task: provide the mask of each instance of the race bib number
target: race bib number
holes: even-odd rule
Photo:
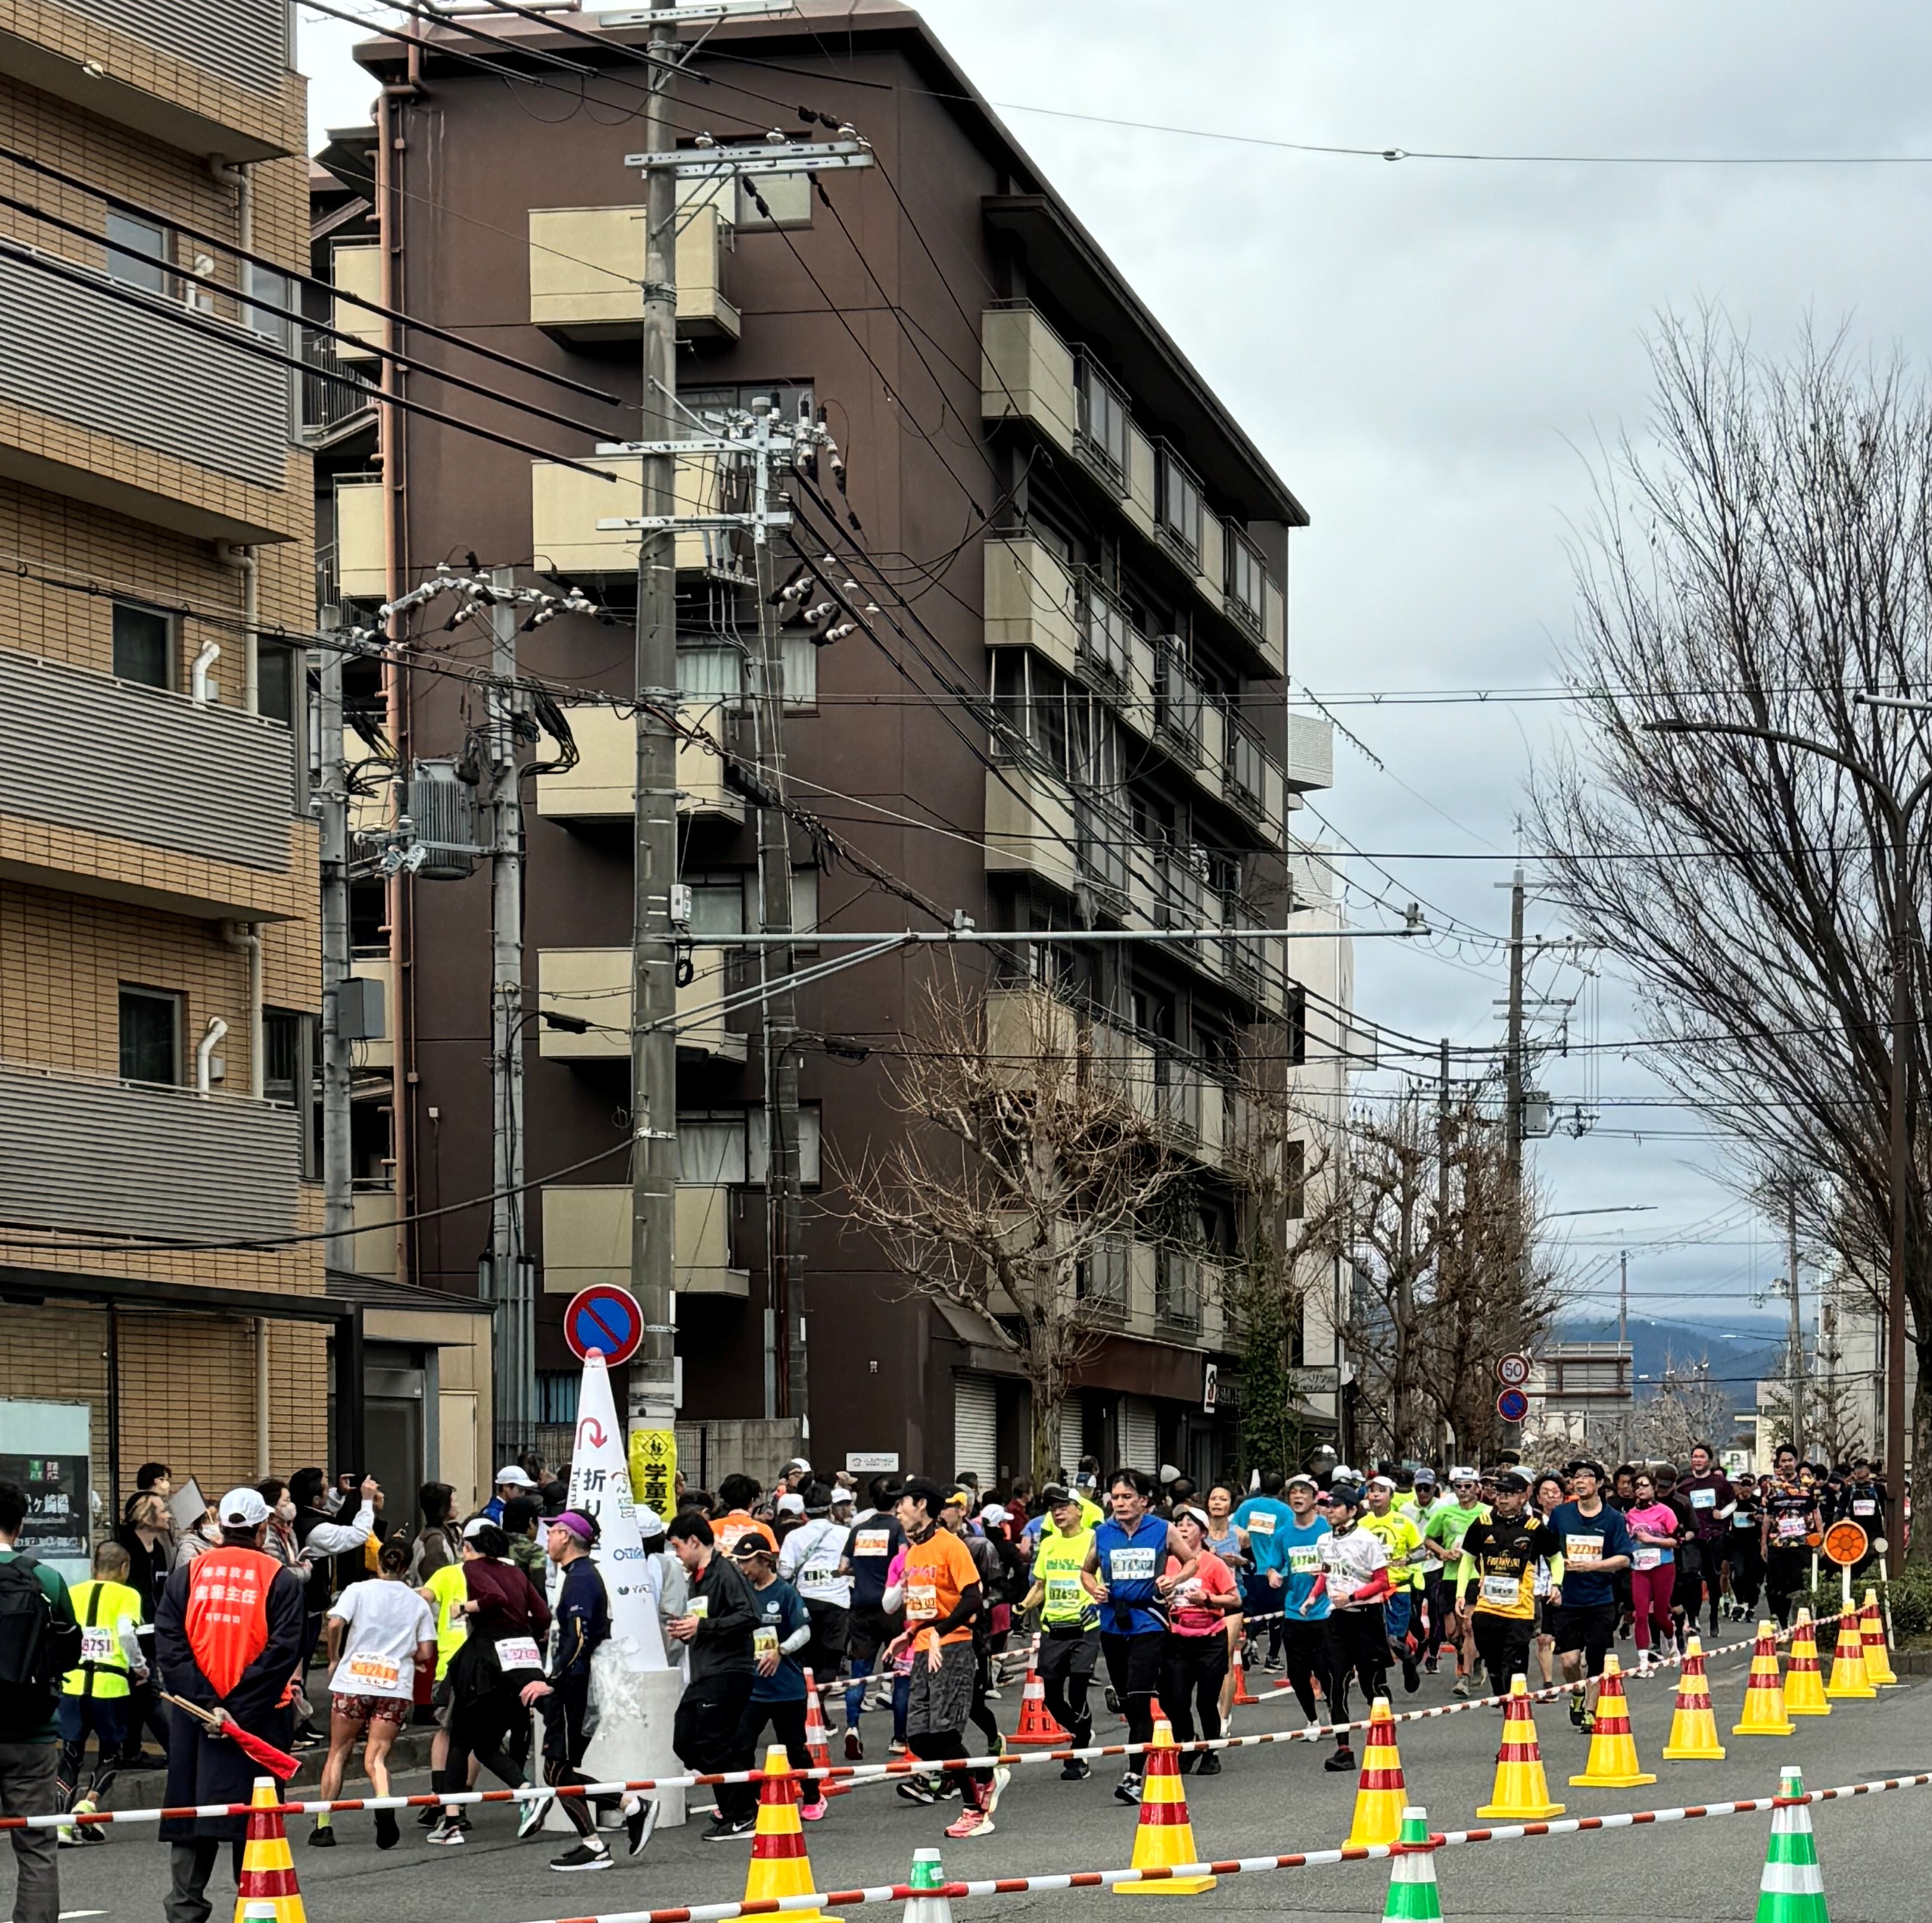
[[[1564,1539],[1564,1555],[1567,1560],[1595,1561],[1601,1559],[1605,1538],[1600,1534],[1566,1534]]]
[[[1855,1498],[1851,1504],[1852,1514],[1856,1517],[1871,1517],[1876,1514],[1876,1500],[1871,1498]]]
[[[932,1582],[908,1582],[906,1586],[905,1612],[909,1618],[923,1620],[935,1618],[938,1614],[937,1584]]]
[[[686,1613],[692,1618],[700,1620],[707,1619],[709,1613],[709,1598],[692,1597],[688,1600]]]
[[[1802,1539],[1805,1533],[1805,1519],[1800,1516],[1786,1514],[1779,1516],[1776,1520],[1775,1532],[1780,1540],[1794,1540]]]
[[[806,1567],[800,1573],[801,1586],[808,1589],[821,1589],[831,1588],[839,1581],[836,1567],[828,1564],[819,1564]]]
[[[1247,1526],[1250,1534],[1271,1537],[1274,1532],[1276,1518],[1270,1512],[1258,1512],[1252,1516]]]
[[[776,1656],[778,1652],[778,1636],[776,1628],[762,1626],[754,1628],[754,1655],[760,1659]]]
[[[528,1636],[513,1636],[498,1638],[494,1646],[500,1670],[506,1674],[514,1672],[542,1670],[542,1658],[536,1639]]]
[[[1521,1578],[1507,1575],[1485,1574],[1481,1578],[1480,1599],[1482,1603],[1496,1606],[1514,1607],[1519,1604],[1521,1594]]]
[[[1646,1571],[1654,1570],[1661,1565],[1662,1550],[1658,1546],[1640,1544],[1635,1547],[1632,1557],[1632,1567],[1634,1570]]]
[[[890,1532],[884,1528],[860,1529],[855,1534],[853,1553],[855,1557],[878,1557],[887,1556],[890,1552]]]
[[[1108,1560],[1112,1580],[1127,1582],[1152,1581],[1155,1575],[1155,1551],[1150,1547],[1129,1546],[1112,1550]]]
[[[1694,1510],[1706,1510],[1714,1509],[1717,1504],[1717,1490],[1708,1488],[1693,1489],[1690,1492],[1690,1504]]]
[[[1051,1610],[1064,1613],[1083,1606],[1087,1599],[1084,1586],[1076,1576],[1049,1576],[1046,1584],[1047,1607]]]
[[[1292,1545],[1288,1552],[1289,1569],[1295,1575],[1312,1574],[1321,1567],[1321,1558],[1318,1546],[1315,1544]]]
[[[111,1663],[113,1654],[113,1639],[112,1632],[106,1628],[94,1626],[82,1628],[81,1656],[82,1662],[102,1664]]]
[[[345,1659],[338,1672],[338,1682],[344,1694],[393,1694],[400,1684],[400,1664],[396,1658],[358,1651]],[[514,1666],[502,1656],[504,1642],[498,1644],[500,1665],[506,1670],[514,1666],[536,1666],[534,1642],[529,1642],[532,1659],[529,1665]]]
[[[1741,1530],[1754,1528],[1756,1526],[1757,1518],[1741,1511],[1734,1515],[1732,1520],[1732,1528]]]

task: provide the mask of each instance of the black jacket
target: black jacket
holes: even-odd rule
[[[731,1674],[754,1675],[753,1630],[762,1618],[743,1574],[728,1557],[715,1552],[702,1574],[690,1576],[689,1592],[693,1602],[704,1604],[695,1634],[689,1644],[689,1682],[693,1684],[712,1676]]]

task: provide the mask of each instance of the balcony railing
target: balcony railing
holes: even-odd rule
[[[1157,1324],[1168,1329],[1198,1333],[1202,1325],[1202,1267],[1198,1257],[1165,1247],[1156,1251],[1155,1286],[1155,1318]]]
[[[1130,685],[1134,626],[1126,609],[1090,570],[1082,570],[1076,577],[1075,600],[1080,664],[1090,676],[1100,679],[1112,692],[1124,693]]]
[[[1155,721],[1156,730],[1170,750],[1191,765],[1198,765],[1203,756],[1202,693],[1179,648],[1169,640],[1156,650],[1155,680]]]
[[[1128,490],[1128,406],[1124,396],[1088,355],[1081,353],[1074,359],[1076,414],[1076,449],[1081,457],[1112,491],[1124,496]]]
[[[1266,754],[1260,740],[1229,712],[1226,716],[1226,758],[1224,772],[1224,794],[1229,804],[1258,823],[1266,818]]]
[[[1116,911],[1124,910],[1129,898],[1130,884],[1130,825],[1126,818],[1090,791],[1077,791],[1075,805],[1077,859],[1082,880],[1103,893]]]
[[[1160,918],[1162,926],[1171,928],[1196,929],[1208,923],[1207,882],[1192,848],[1169,845],[1161,852],[1160,868],[1162,896]]]
[[[332,440],[360,416],[372,416],[377,391],[375,383],[362,372],[361,365],[345,362],[319,336],[304,330],[300,354],[304,365],[300,380],[298,436],[308,446]]]
[[[1132,1250],[1125,1238],[1110,1238],[1096,1243],[1089,1253],[1078,1262],[1076,1270],[1076,1298],[1096,1318],[1124,1322],[1129,1312]]]
[[[1162,1133],[1174,1145],[1187,1147],[1196,1144],[1202,1139],[1204,1080],[1198,1064],[1176,1051],[1162,1048],[1156,1057],[1156,1119]]]

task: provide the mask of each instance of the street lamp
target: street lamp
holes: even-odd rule
[[[1816,754],[1844,769],[1868,791],[1886,815],[1892,842],[1893,884],[1888,921],[1893,967],[1889,1118],[1892,1213],[1888,1284],[1885,1455],[1902,1516],[1907,1495],[1904,1411],[1906,1329],[1905,1250],[1906,1196],[1910,1172],[1906,1138],[1906,1038],[1910,1031],[1908,928],[1916,926],[1916,913],[1906,916],[1910,885],[1906,824],[1932,788],[1932,773],[1922,778],[1902,803],[1880,776],[1864,764],[1832,745],[1782,730],[1747,724],[1670,718],[1641,724],[1645,732],[1675,735],[1707,734],[1753,738]]]

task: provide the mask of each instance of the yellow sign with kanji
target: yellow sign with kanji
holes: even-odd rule
[[[676,1438],[674,1430],[637,1427],[630,1430],[628,1442],[628,1464],[634,1501],[654,1510],[663,1522],[669,1522],[675,1510]]]

